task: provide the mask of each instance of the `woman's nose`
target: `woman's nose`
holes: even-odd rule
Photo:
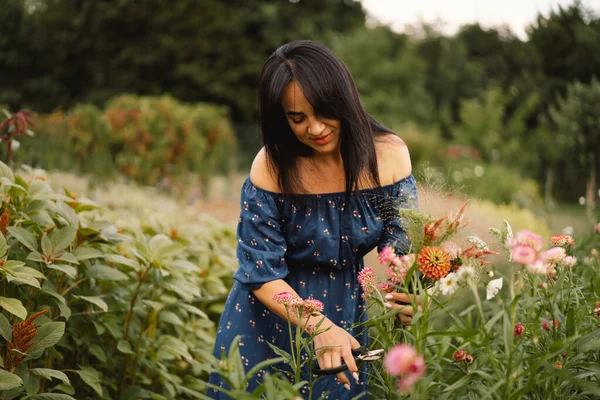
[[[322,133],[325,128],[325,124],[324,124],[317,118],[313,118],[309,125],[308,130],[309,128],[309,134],[310,134],[314,136],[318,136]]]

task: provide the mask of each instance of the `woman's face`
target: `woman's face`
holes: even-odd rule
[[[339,151],[339,147],[341,134],[341,124],[340,120],[326,118],[316,115],[312,106],[305,97],[299,86],[293,80],[285,87],[282,101],[282,105],[289,124],[292,130],[299,141],[310,147],[315,151],[321,153],[327,153]]]

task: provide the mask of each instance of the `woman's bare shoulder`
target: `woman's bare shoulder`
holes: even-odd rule
[[[256,156],[252,164],[250,172],[250,179],[254,185],[268,191],[280,193],[281,191],[278,182],[277,174],[273,167],[269,161],[265,148],[263,147]]]
[[[412,166],[409,151],[407,145],[401,138],[394,134],[383,134],[375,139],[375,146],[377,154],[381,184],[384,185],[394,183],[408,176],[412,173]]]

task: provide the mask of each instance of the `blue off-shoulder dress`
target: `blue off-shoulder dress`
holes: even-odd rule
[[[247,371],[262,360],[278,357],[266,343],[270,342],[289,352],[289,338],[286,321],[273,313],[254,296],[251,291],[270,281],[283,278],[302,298],[315,298],[325,304],[324,314],[333,322],[352,333],[360,343],[366,344],[367,336],[362,329],[353,329],[354,325],[367,319],[365,302],[362,297],[362,290],[357,282],[357,274],[364,266],[363,257],[376,246],[380,249],[391,243],[401,250],[409,247],[409,241],[398,216],[398,208],[416,208],[419,200],[414,176],[410,175],[394,183],[377,188],[361,190],[350,197],[349,204],[345,204],[345,193],[305,194],[296,199],[259,188],[246,178],[241,191],[241,209],[237,231],[237,255],[239,267],[234,276],[235,282],[226,302],[217,332],[214,354],[219,359],[223,350],[227,351],[234,338],[241,334],[240,353]],[[335,375],[322,377],[317,380],[313,389],[313,398],[350,399],[366,390],[366,373],[362,371],[359,385],[351,378],[351,391],[346,390],[338,381]],[[261,370],[246,389],[252,392],[260,382],[265,372]],[[208,389],[208,396],[224,400],[229,397],[217,390]],[[218,375],[214,374],[209,378],[212,384],[225,387]],[[287,369],[280,364],[278,369]]]

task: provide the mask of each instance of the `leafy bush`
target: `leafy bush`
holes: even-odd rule
[[[104,398],[138,399],[151,398],[197,398],[197,380],[205,375],[206,367],[200,362],[202,351],[212,346],[214,323],[206,313],[215,301],[216,308],[226,289],[220,277],[231,274],[235,239],[232,231],[219,225],[193,224],[172,226],[157,207],[154,219],[123,218],[129,211],[107,210],[66,190],[62,194],[52,190],[45,177],[37,171],[27,171],[33,178],[28,181],[0,163],[0,175],[3,213],[0,222],[1,279],[0,284],[0,334],[4,338],[1,349],[3,368],[0,372],[0,390],[5,399],[23,398],[26,394],[41,399]]]
[[[55,169],[94,174],[101,177],[114,176],[119,173],[145,184],[156,184],[167,178],[171,180],[175,177],[185,180],[190,172],[197,175],[202,183],[206,183],[212,175],[230,173],[235,166],[236,141],[225,108],[206,104],[184,104],[170,97],[144,97],[125,95],[114,98],[108,102],[104,110],[90,104],[81,104],[65,113],[59,111],[48,115],[41,116],[36,124],[37,137],[33,139],[24,138],[22,150],[16,154],[17,161],[47,169]]]

